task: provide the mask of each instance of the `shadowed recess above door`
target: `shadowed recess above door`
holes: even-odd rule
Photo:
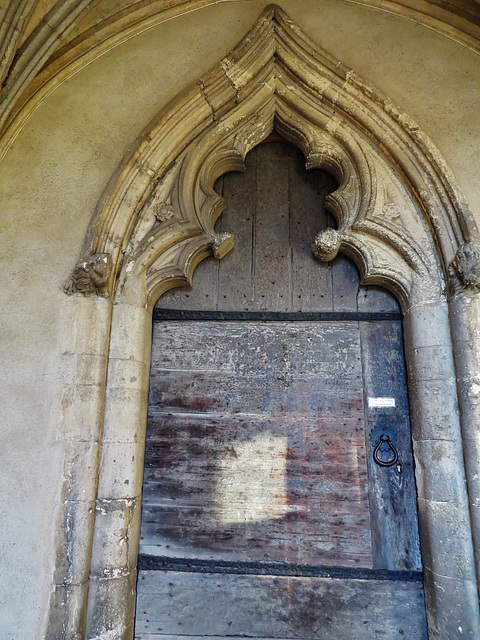
[[[318,230],[337,224],[325,207],[325,198],[338,187],[332,175],[321,169],[305,170],[305,160],[301,151],[276,135],[249,152],[245,161],[245,171],[224,174],[215,184],[214,189],[225,200],[225,210],[217,222],[216,229],[219,233],[230,231],[235,239],[235,247],[221,262],[208,257],[198,266],[193,279],[193,285],[170,291],[160,298],[156,307],[162,309],[251,312],[358,312],[399,312],[399,305],[392,294],[378,287],[359,287],[359,275],[355,266],[347,257],[340,255],[332,262],[322,262],[315,259],[311,247]]]

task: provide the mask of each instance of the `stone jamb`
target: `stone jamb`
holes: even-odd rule
[[[472,242],[460,247],[450,269],[451,281],[451,294],[449,300],[450,326],[454,348],[458,399],[462,429],[463,449],[466,469],[473,538],[476,551],[477,580],[480,580],[480,258],[480,243]]]

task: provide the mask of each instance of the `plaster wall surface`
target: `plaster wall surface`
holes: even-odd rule
[[[268,1],[226,2],[182,16],[143,33],[106,54],[65,82],[38,108],[16,140],[0,168],[1,229],[0,233],[1,295],[0,345],[3,368],[0,402],[2,409],[2,460],[0,468],[0,546],[3,552],[0,567],[0,640],[36,640],[43,637],[54,564],[54,534],[62,488],[64,451],[61,439],[62,352],[66,347],[73,304],[60,288],[79,255],[88,224],[106,183],[129,147],[153,117],[169,100],[223,57],[249,29]],[[480,146],[480,59],[462,46],[412,21],[340,0],[283,0],[279,3],[314,41],[372,83],[413,118],[439,148],[464,191],[470,206],[480,223],[480,192],[478,185]]]

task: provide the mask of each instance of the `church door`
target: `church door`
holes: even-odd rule
[[[305,171],[302,153],[279,141],[258,146],[247,156],[247,172],[227,174],[216,185],[228,205],[219,222],[220,230],[234,233],[236,248],[219,263],[210,258],[197,268],[192,290],[179,290],[162,296],[155,310],[145,462],[135,636],[139,640],[221,639],[258,638],[274,640],[426,640],[426,629],[400,309],[392,294],[375,287],[361,287],[356,267],[342,255],[329,265],[316,262],[310,249],[314,236],[333,221],[322,205],[327,194],[335,188],[334,180],[322,170]]]

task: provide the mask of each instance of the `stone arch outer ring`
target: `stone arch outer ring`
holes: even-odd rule
[[[267,9],[249,34],[221,63],[219,67],[182,94],[156,118],[137,147],[114,175],[100,202],[85,241],[82,259],[88,258],[90,254],[107,253],[112,256],[112,270],[107,289],[111,292],[116,288],[133,229],[152,193],[166,177],[172,166],[184,162],[188,149],[209,126],[227,120],[225,116],[235,110],[240,118],[256,111],[264,116],[262,126],[273,116],[276,127],[283,128],[282,134],[301,147],[307,158],[307,166],[322,166],[335,172],[338,166],[333,159],[343,154],[324,152],[337,141],[348,146],[361,184],[350,189],[351,198],[363,189],[362,202],[345,202],[345,189],[341,189],[328,200],[332,211],[350,231],[365,223],[365,212],[355,210],[369,201],[368,190],[374,188],[369,170],[372,163],[362,157],[361,143],[369,143],[383,149],[384,160],[397,170],[417,203],[419,211],[433,229],[443,273],[447,277],[448,266],[459,246],[478,236],[478,230],[461,193],[436,149],[409,119],[351,71],[323,52],[298,31],[280,9],[273,7]],[[422,248],[409,251],[414,242],[411,236],[403,245],[403,257],[411,260],[414,254],[421,259]],[[399,237],[398,230],[385,239],[391,246]],[[180,213],[186,215],[193,209],[189,201]],[[319,144],[318,130],[328,139],[324,145]],[[388,230],[376,228],[377,237]],[[189,190],[184,188],[180,196],[188,195]],[[317,135],[310,132],[313,122]]]
[[[25,83],[21,88],[23,92],[19,99],[12,102],[5,115],[2,139],[3,143],[0,147],[0,159],[2,159],[27,121],[42,102],[64,81],[105,53],[141,32],[182,15],[194,8],[207,7],[218,2],[218,0],[177,0],[165,9],[163,0],[141,4],[145,6],[137,8],[137,4],[129,13],[112,22],[108,20],[87,31],[72,47],[67,47],[64,52],[40,71],[33,81]],[[360,3],[389,13],[393,12],[404,18],[421,24],[457,42],[478,54],[479,48],[477,39],[458,26],[448,25],[438,16],[426,14],[417,10],[383,0],[372,0]],[[38,51],[38,47],[33,46],[32,52]],[[44,41],[40,38],[37,45]]]

